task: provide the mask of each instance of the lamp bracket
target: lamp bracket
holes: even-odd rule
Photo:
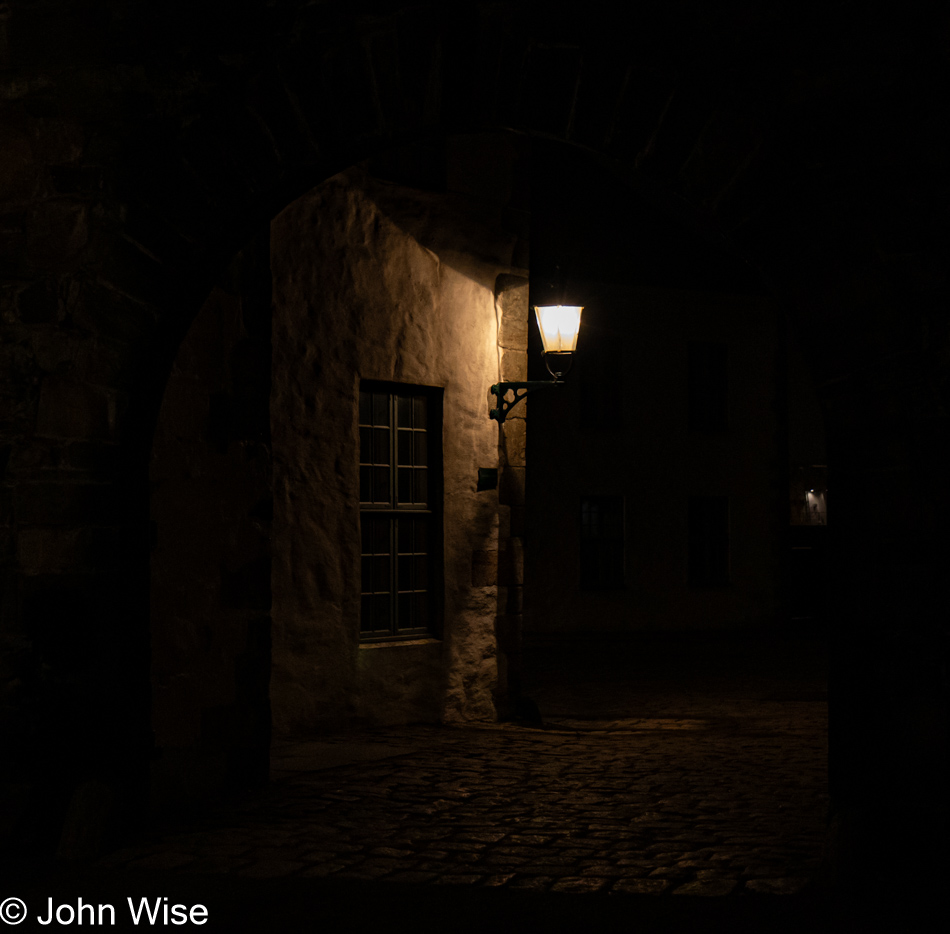
[[[500,382],[491,387],[490,392],[495,395],[497,407],[490,410],[489,417],[503,423],[509,411],[529,393],[535,390],[564,384],[562,380],[556,378],[552,380],[509,382]],[[510,401],[505,398],[510,390],[515,397]]]

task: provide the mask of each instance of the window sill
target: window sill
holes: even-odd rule
[[[442,640],[431,637],[402,640],[393,640],[373,642],[362,642],[359,646],[360,650],[369,649],[391,648],[398,647],[428,645],[440,644]]]

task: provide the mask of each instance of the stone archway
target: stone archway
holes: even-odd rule
[[[151,548],[150,573],[151,724],[153,743],[150,786],[152,807],[166,810],[186,800],[204,798],[230,786],[256,785],[266,781],[270,735],[269,679],[271,628],[271,539],[273,496],[269,401],[271,377],[271,283],[267,229],[235,256],[200,309],[179,348],[166,385],[152,445],[149,467]]]

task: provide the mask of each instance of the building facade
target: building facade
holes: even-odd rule
[[[575,286],[586,302],[576,364],[565,387],[532,401],[525,626],[530,633],[756,628],[774,622],[778,615],[782,525],[783,479],[778,319],[772,302],[766,296],[652,288],[584,281]]]
[[[429,190],[374,175],[369,164],[340,173],[295,201],[274,219],[266,236],[233,260],[231,280],[213,290],[180,348],[165,396],[152,453],[152,692],[157,749],[153,790],[158,797],[193,793],[222,781],[235,757],[249,757],[270,737],[288,740],[359,725],[496,719],[506,709],[508,660],[503,647],[509,586],[518,588],[504,562],[517,543],[509,516],[523,489],[524,421],[514,418],[503,428],[488,418],[488,391],[504,367],[524,370],[527,329],[526,230],[509,204],[515,169],[525,147],[504,133],[449,139],[440,150],[441,170]],[[270,472],[255,469],[264,441],[221,434],[221,420],[235,428],[255,303],[264,301],[272,310],[269,426]],[[477,157],[488,181],[479,189],[459,167]],[[396,155],[375,171],[405,179]],[[272,483],[272,516],[260,504]],[[418,173],[418,157],[402,159]],[[479,484],[480,468],[495,480]],[[250,594],[261,575],[259,600]],[[499,588],[499,555],[506,578]]]

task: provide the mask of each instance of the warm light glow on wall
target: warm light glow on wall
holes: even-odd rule
[[[555,305],[557,306],[535,306],[536,313],[545,353],[571,353],[575,351],[583,306]]]

